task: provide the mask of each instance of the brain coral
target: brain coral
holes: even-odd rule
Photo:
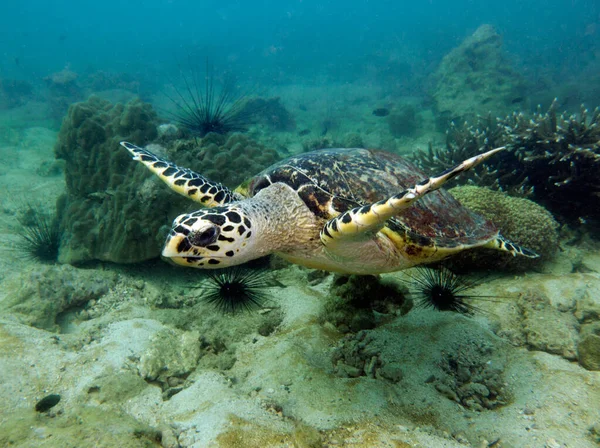
[[[473,186],[461,186],[450,189],[450,192],[459,202],[493,222],[503,235],[516,243],[535,251],[540,255],[542,260],[552,257],[558,248],[558,224],[546,209],[532,201],[522,198],[512,197],[502,192],[494,191],[485,188]],[[495,257],[490,260],[496,259],[501,265],[508,265],[512,267],[522,267],[531,265],[522,257]],[[474,251],[468,253],[477,256],[478,252]]]

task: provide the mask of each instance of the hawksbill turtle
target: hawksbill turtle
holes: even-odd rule
[[[294,263],[317,269],[349,274],[376,274],[401,270],[414,266],[438,261],[467,249],[484,247],[535,258],[536,254],[505,239],[491,222],[464,207],[447,192],[439,189],[442,185],[459,174],[472,168],[504,148],[497,148],[468,159],[438,176],[429,178],[410,162],[397,155],[378,150],[358,149],[325,149],[297,155],[276,163],[242,184],[234,191],[189,169],[180,167],[144,149],[127,142],[120,142],[130,153],[176,192],[203,205],[202,209],[176,217],[161,254],[179,265],[206,269],[226,267],[239,264],[270,254],[275,254]]]

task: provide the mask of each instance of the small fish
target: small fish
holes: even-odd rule
[[[298,132],[299,137],[300,136],[305,136],[309,134],[310,134],[311,131],[308,129],[304,129]]]
[[[35,412],[45,412],[49,410],[58,404],[61,400],[61,396],[57,394],[52,394],[43,398],[35,404]]]
[[[373,116],[374,115],[380,117],[384,117],[388,115],[389,115],[389,110],[386,108],[377,108],[372,111]]]

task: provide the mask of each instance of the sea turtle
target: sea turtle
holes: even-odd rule
[[[237,265],[270,254],[276,254],[292,262],[313,268],[349,274],[375,274],[405,269],[413,266],[437,261],[464,250],[479,247],[492,248],[528,257],[537,257],[534,253],[503,238],[493,224],[464,207],[445,191],[439,189],[444,183],[503,149],[497,148],[471,158],[435,177],[428,178],[415,166],[401,157],[384,151],[363,149],[325,149],[293,156],[277,163],[258,174],[233,191],[186,168],[179,167],[147,150],[126,142],[120,142],[129,152],[175,191],[201,204],[206,208],[176,217],[161,254],[179,265],[208,269]]]

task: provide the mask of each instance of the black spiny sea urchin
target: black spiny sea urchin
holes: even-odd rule
[[[470,281],[458,276],[448,269],[444,267],[437,269],[425,268],[421,267],[416,269],[413,273],[406,272],[406,274],[411,280],[411,292],[417,298],[419,306],[433,308],[439,311],[450,311],[471,315],[476,308],[472,305],[465,302],[465,299],[480,297],[464,293],[474,287],[480,284],[480,281]]]
[[[234,314],[239,311],[251,311],[262,307],[269,297],[269,295],[266,291],[267,288],[274,286],[267,277],[267,272],[261,269],[257,270],[236,266],[235,267],[208,272],[208,278],[203,286],[199,287],[203,291],[202,299],[211,304],[221,312]]]
[[[206,64],[206,72],[203,84],[198,78],[197,71],[192,68],[191,76],[182,75],[184,92],[175,87],[175,97],[168,97],[178,110],[173,114],[178,124],[191,132],[194,136],[203,137],[209,133],[226,134],[230,132],[245,132],[251,119],[252,111],[244,107],[245,95],[236,94],[236,87],[232,78],[226,79],[219,88],[215,83],[214,70],[207,59]]]
[[[28,205],[22,214],[16,218],[21,226],[17,233],[24,244],[24,252],[28,258],[45,263],[55,263],[58,258],[61,236],[59,221],[54,214],[49,214],[37,206]]]

